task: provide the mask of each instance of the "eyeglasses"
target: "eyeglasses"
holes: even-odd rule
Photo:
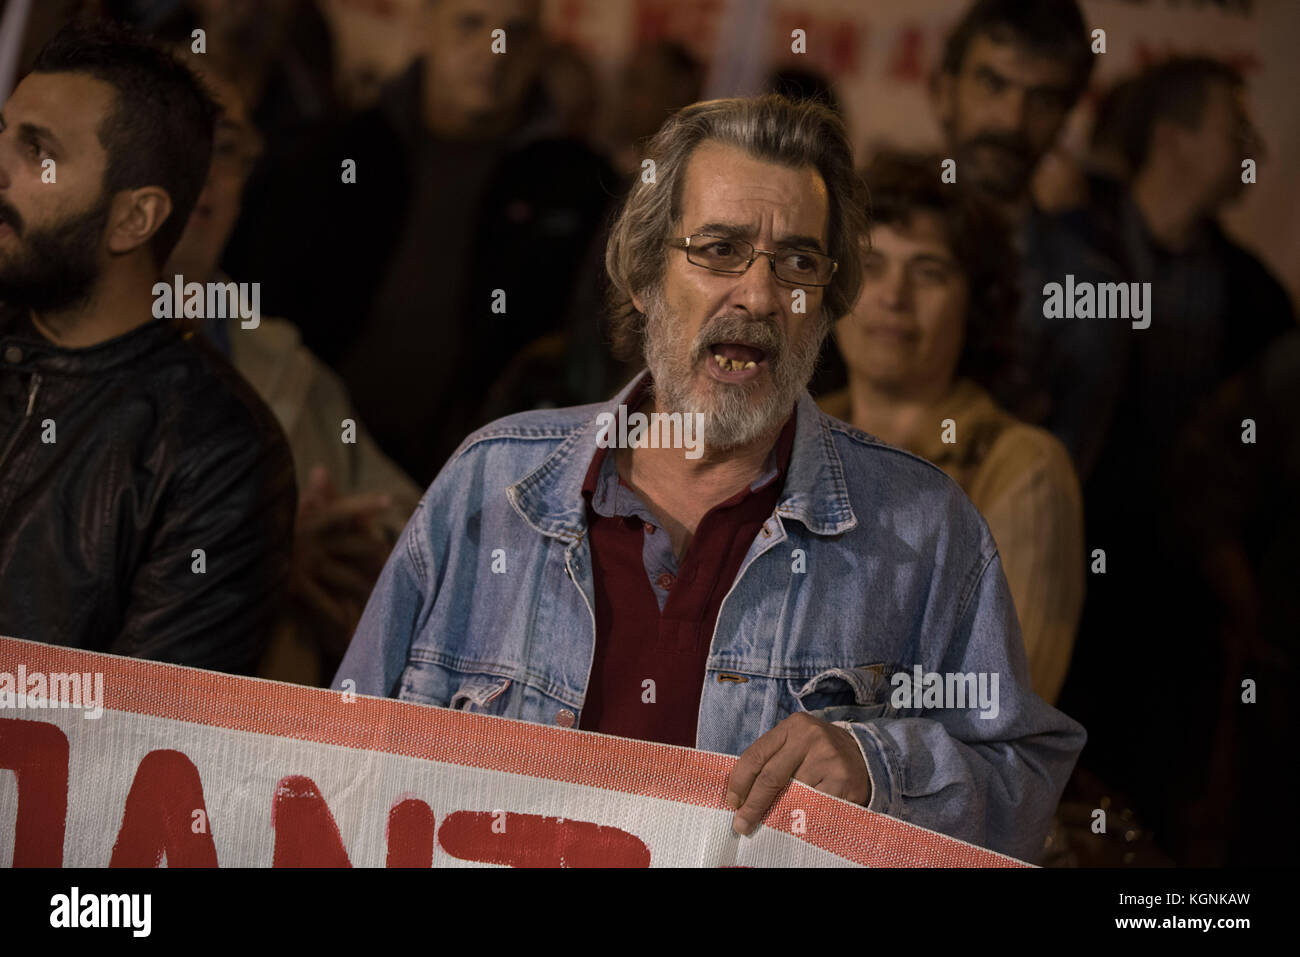
[[[701,233],[669,240],[668,246],[685,249],[688,262],[716,272],[732,274],[744,274],[759,255],[767,256],[772,270],[779,280],[796,285],[820,287],[828,285],[838,266],[836,260],[820,253],[798,249],[787,249],[775,252],[756,249],[752,244],[745,241]]]

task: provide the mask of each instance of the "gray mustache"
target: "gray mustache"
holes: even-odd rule
[[[784,351],[784,338],[778,329],[771,323],[736,317],[721,317],[706,325],[697,336],[697,352],[703,352],[712,344],[719,342],[734,342],[748,344],[761,349],[766,352],[770,361],[779,357]]]

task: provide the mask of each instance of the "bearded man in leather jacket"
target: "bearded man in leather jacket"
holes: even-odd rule
[[[68,27],[49,43],[4,107],[0,128],[0,564],[0,635],[235,672],[250,672],[262,651],[288,567],[296,493],[290,451],[270,411],[221,355],[170,319],[155,319],[153,288],[205,181],[211,155],[215,106],[190,72],[168,55],[118,27]]]

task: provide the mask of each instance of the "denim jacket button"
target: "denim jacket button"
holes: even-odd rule
[[[576,717],[574,711],[567,709],[560,709],[557,713],[555,720],[556,724],[565,728],[570,728],[574,726]]]

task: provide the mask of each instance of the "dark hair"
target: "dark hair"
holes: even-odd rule
[[[1189,57],[1179,56],[1165,60],[1138,77],[1131,93],[1130,120],[1125,129],[1124,152],[1134,174],[1145,164],[1149,153],[1151,136],[1158,121],[1171,120],[1189,129],[1199,125],[1203,116],[1211,83],[1219,83],[1233,89],[1244,85],[1244,78],[1238,69],[1222,61],[1202,56]]]
[[[871,225],[909,225],[915,213],[930,212],[939,216],[950,250],[967,280],[970,296],[965,327],[965,343],[954,374],[969,377],[996,394],[1004,388],[1017,366],[1017,311],[1020,301],[1018,258],[1008,228],[995,209],[972,190],[940,182],[941,157],[901,152],[885,152],[878,154],[863,173],[872,198]]]
[[[686,46],[678,42],[670,40],[661,40],[653,45],[652,50],[661,65],[665,66],[672,75],[679,78],[684,89],[688,90],[687,102],[695,102],[701,94],[704,80],[704,66]]]
[[[987,36],[998,41],[1009,41],[1027,48],[1035,54],[1061,60],[1070,66],[1072,73],[1070,96],[1072,104],[1082,94],[1088,83],[1094,63],[1088,30],[1076,0],[976,0],[946,39],[941,64],[944,73],[959,74],[971,42],[978,36]]]
[[[1093,123],[1089,138],[1090,159],[1104,157],[1107,162],[1122,162],[1125,167],[1124,173],[1126,177],[1133,172],[1128,166],[1129,144],[1136,111],[1136,96],[1139,86],[1138,78],[1130,76],[1117,81],[1101,95],[1096,104],[1093,113]]]
[[[103,190],[109,197],[123,190],[154,186],[166,190],[174,208],[152,238],[151,247],[156,263],[164,263],[179,239],[206,180],[211,157],[217,106],[194,74],[177,59],[134,30],[108,21],[81,21],[62,28],[37,55],[32,72],[85,74],[113,86],[117,98],[112,113],[101,121],[96,134],[107,155]]]
[[[843,110],[830,79],[815,70],[791,67],[773,72],[769,77],[768,84],[769,91],[794,99],[811,99],[821,103],[843,117]]]

